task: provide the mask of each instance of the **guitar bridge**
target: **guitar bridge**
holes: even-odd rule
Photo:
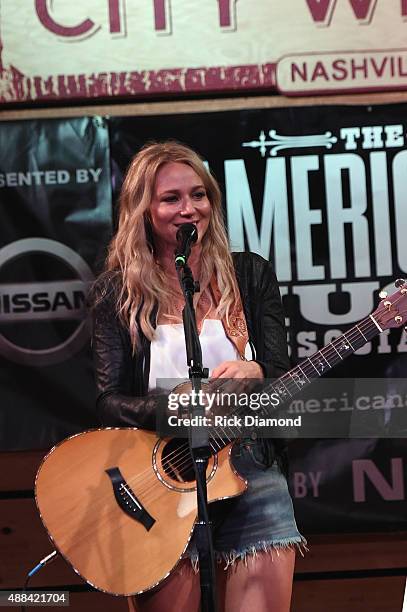
[[[118,467],[113,467],[105,470],[109,477],[112,483],[115,498],[119,506],[127,515],[141,523],[148,532],[151,529],[155,522],[155,520],[142,505],[132,490],[123,477]]]

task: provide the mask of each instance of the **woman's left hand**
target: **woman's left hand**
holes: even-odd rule
[[[221,378],[235,379],[239,378],[256,379],[264,379],[262,367],[257,362],[253,361],[235,360],[237,361],[225,361],[218,365],[212,372],[211,377],[212,379]]]

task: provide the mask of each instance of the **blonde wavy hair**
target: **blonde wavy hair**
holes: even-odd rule
[[[197,153],[187,146],[175,141],[149,143],[142,148],[131,161],[124,180],[119,201],[119,212],[118,229],[110,244],[105,268],[107,272],[119,274],[120,286],[116,306],[119,317],[128,326],[134,352],[140,343],[138,328],[151,341],[154,336],[154,322],[152,314],[158,305],[157,317],[170,311],[177,293],[168,281],[162,268],[156,263],[154,249],[154,238],[149,211],[157,174],[162,165],[172,161],[189,165],[201,178],[211,205],[211,213],[208,228],[202,240],[201,275],[200,282],[202,287],[206,287],[214,274],[221,295],[220,302],[216,306],[216,313],[219,318],[226,317],[227,323],[234,307],[240,300],[231,254],[229,248],[224,224],[220,189],[215,179],[206,168],[202,160]]]

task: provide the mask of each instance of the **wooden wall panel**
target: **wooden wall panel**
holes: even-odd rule
[[[300,573],[315,572],[331,572],[347,570],[374,570],[386,568],[407,568],[407,532],[402,532],[385,533],[313,535],[307,537],[309,550],[304,557],[297,556],[296,571]]]
[[[11,587],[20,587],[23,583],[28,572],[43,558],[55,549],[48,537],[40,519],[33,499],[2,499],[0,503],[0,584],[2,588]],[[47,565],[34,576],[30,582],[30,586],[48,586],[66,584],[83,584],[83,581],[62,558],[58,557],[55,561]]]
[[[212,98],[197,100],[189,100],[116,104],[78,106],[46,108],[27,108],[19,110],[4,108],[0,109],[0,121],[42,118],[54,118],[96,115],[125,116],[132,116],[221,111],[264,108],[329,105],[364,105],[400,103],[407,101],[407,92],[342,95],[299,97],[287,97],[279,95],[263,96],[219,98]]]
[[[34,486],[35,476],[39,466],[43,458],[47,451],[18,451],[14,452],[0,452],[0,491],[9,491],[32,490]]]
[[[338,580],[324,580],[312,582],[296,582],[294,585],[291,612],[401,612],[404,592],[405,578],[397,577]]]

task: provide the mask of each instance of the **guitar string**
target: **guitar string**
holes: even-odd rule
[[[377,334],[377,329],[370,317],[368,319],[358,324],[334,340],[328,345],[322,348],[319,352],[327,362],[330,368],[333,367],[339,363],[335,354],[336,353],[340,360],[348,356],[348,350],[352,353],[356,351],[360,348]],[[308,375],[304,371],[309,364],[320,376],[321,374],[312,362],[311,358],[307,358],[307,359],[288,373],[282,376],[279,380],[284,379],[288,380],[290,384],[295,383],[298,389],[294,388],[294,395],[303,386],[308,383],[311,382]],[[295,375],[299,375],[295,373],[298,368],[308,381],[299,386],[296,379],[290,374],[294,371]],[[332,364],[325,358],[323,351],[325,352],[328,357],[328,351],[332,352],[337,362]],[[189,450],[187,449],[186,451],[179,453],[177,459],[188,459]],[[370,330],[375,332],[372,338],[368,338],[363,334],[362,329],[368,333],[367,326]],[[224,448],[224,436],[228,441],[229,444],[231,441],[227,435],[218,437],[221,442],[220,448]],[[353,347],[352,342],[355,342],[355,339],[360,342],[361,338],[362,335],[364,342],[359,346]],[[178,470],[182,468],[182,463],[179,462],[171,465]],[[345,342],[352,347],[346,347],[345,350],[347,352],[343,352],[343,343]],[[236,432],[233,432],[233,429],[229,427],[232,433],[234,439],[236,436]],[[338,351],[335,345],[338,345],[343,354]],[[216,434],[213,438],[213,440],[216,444]],[[287,390],[288,394],[292,397],[291,393]],[[216,433],[216,428],[211,430]],[[332,359],[332,353],[328,358]],[[226,433],[224,428],[222,432]],[[315,378],[315,374],[311,379]]]
[[[338,341],[342,342],[347,339],[349,344],[351,344],[351,338],[354,342],[356,337],[360,342],[360,337],[363,333],[361,333],[362,323],[358,323],[359,330],[352,328],[352,334],[350,334],[351,330],[349,330],[334,340],[328,345],[322,348],[319,352],[323,355],[322,351],[324,351],[328,357],[328,351],[333,352],[334,358],[338,360],[337,354],[341,360],[338,350],[334,347],[334,343],[338,344]],[[173,455],[176,460],[177,461],[172,463],[172,468],[178,471],[190,463],[190,458],[189,447],[187,447],[181,451],[177,449],[171,453],[166,458],[167,462],[171,454]],[[128,481],[126,481],[128,486],[132,483],[138,480],[138,494],[141,495],[145,494],[145,490],[141,488],[150,478],[153,483],[156,479],[155,474],[151,474],[151,469],[144,472],[147,476],[147,479],[142,477],[145,475],[142,472]],[[212,442],[218,445],[220,447],[217,449],[212,448],[213,451],[219,450],[224,447],[223,437],[217,437],[221,442],[220,446],[217,444],[216,428],[211,430],[216,434],[212,438]],[[367,332],[366,324],[372,330],[373,323],[370,319],[365,322],[363,329]],[[280,378],[286,378],[288,382],[288,375],[292,379],[288,372]],[[235,438],[235,434],[230,426],[229,429],[232,434],[233,438]],[[298,386],[296,390],[294,387],[294,393],[298,390]],[[353,352],[353,349],[347,349],[347,350]],[[293,383],[291,379],[288,384]],[[226,433],[226,437],[226,438],[230,441]],[[333,363],[331,367],[337,364]],[[332,359],[332,355],[328,358]],[[291,393],[287,393],[292,397]],[[314,367],[311,361],[312,368]],[[329,365],[330,365],[329,361],[327,360]],[[296,371],[296,368],[292,369]],[[365,336],[363,336],[364,340]],[[225,430],[223,430],[225,434]]]
[[[366,342],[363,332],[364,331],[368,333],[368,328],[377,335],[378,331],[370,317],[368,317],[334,340],[329,344],[318,351],[311,357],[315,356],[319,353],[325,360],[324,351],[327,355],[328,359],[326,359],[330,368],[333,367],[339,363],[338,358],[335,354],[338,352],[334,346],[335,343],[348,339],[348,340],[351,345],[351,338],[354,340],[362,335],[365,341],[361,346],[363,346]],[[126,481],[126,485],[129,486],[133,483],[138,483],[137,492],[134,494],[139,498],[143,495],[143,499],[138,499],[142,504],[151,503],[152,499],[148,494],[152,489],[144,489],[144,485],[149,484],[153,484],[157,482],[157,476],[150,468]],[[182,461],[189,457],[190,461],[190,452],[188,448],[176,455],[177,451],[171,451],[177,459]],[[277,380],[276,383],[284,378],[288,385],[292,385],[293,381],[288,378],[292,378],[288,372]],[[337,363],[330,364],[327,351],[333,351],[333,356]],[[221,440],[221,445],[218,450],[225,447],[222,438],[218,438]],[[178,471],[183,464],[178,463]],[[312,366],[311,358],[309,358],[305,361],[309,361]],[[97,502],[103,502],[102,498],[100,497]],[[216,437],[213,437],[212,441],[216,443]],[[111,493],[110,493],[105,497],[111,497]],[[294,395],[298,389],[294,389]],[[233,430],[229,427],[230,430],[233,435]],[[295,371],[298,366],[292,369]],[[287,389],[290,396],[292,396]]]
[[[309,380],[309,376],[303,372],[302,368],[298,364],[293,370],[297,369],[298,368],[303,373],[307,380],[308,382]],[[180,449],[175,449],[177,450],[171,452],[165,458],[166,461],[169,461],[171,459],[171,455],[177,452]],[[304,361],[309,361],[311,365],[320,376],[321,374],[313,364],[309,357]],[[228,435],[226,433],[225,429],[221,427],[218,428],[224,432],[225,436],[221,436],[222,440],[225,437],[228,439]],[[325,346],[320,350],[324,350],[329,349],[329,345]],[[336,338],[333,342],[337,342],[340,338]],[[179,464],[175,464],[174,467],[179,468]],[[349,344],[351,344],[351,340],[347,337]],[[344,334],[340,337],[342,338],[347,334]],[[305,370],[304,362],[302,362],[302,364]],[[216,431],[216,428],[212,428],[211,431],[213,430]],[[232,433],[233,438],[237,437]],[[328,363],[329,367],[334,367],[329,364]],[[281,378],[288,375],[287,374],[282,376]],[[353,336],[352,340],[354,341],[355,339]],[[359,332],[358,336],[362,335]],[[231,415],[235,414],[232,411]],[[215,444],[216,443],[216,439],[214,439]],[[348,332],[345,333],[349,333],[350,329]],[[231,441],[229,438],[229,442]],[[337,353],[336,349],[335,352]],[[354,349],[357,350],[359,349]]]
[[[304,365],[303,361],[302,364],[303,368],[301,368],[299,364],[292,370],[300,369],[300,370],[304,375],[308,382],[310,380],[309,377],[303,370],[304,369],[305,370],[308,364]],[[220,427],[220,429],[222,429],[225,436],[222,435],[221,437],[222,441],[224,438],[228,439],[228,442],[231,442],[224,428]],[[178,452],[176,451],[180,449],[177,449],[171,453],[168,454],[165,458],[166,462],[170,460],[172,454]],[[322,374],[316,369],[309,357],[308,359],[304,361],[309,361],[311,366],[313,367],[318,374],[318,375]],[[347,339],[349,344],[351,344],[351,342],[350,338],[345,336],[347,335],[345,334],[344,333],[341,337],[343,343],[343,339]],[[181,467],[180,466],[179,462],[178,464],[173,464],[173,467],[177,468]],[[330,349],[329,345],[320,350],[325,350]],[[236,437],[233,433],[233,431],[228,425],[227,427],[232,430],[231,431],[234,439]],[[337,342],[340,338],[336,338],[333,342]],[[215,431],[216,433],[216,428],[211,428],[211,431]],[[357,338],[360,339],[360,334],[361,333],[357,334]],[[353,341],[355,341],[355,337],[353,335],[352,340]],[[282,378],[288,375],[289,374],[284,374]],[[355,350],[359,350],[351,348],[351,351]],[[216,438],[214,438],[214,442],[216,443]],[[232,412],[231,414],[238,414],[233,412]],[[336,353],[337,353],[336,349],[334,349]],[[331,364],[329,364],[332,368]],[[223,448],[223,443],[222,446]]]
[[[357,339],[360,341],[362,334],[365,343],[365,337],[363,331],[367,332],[368,328],[374,331],[378,328],[372,328],[374,325],[370,318],[358,324],[359,330],[352,328],[334,340],[329,344],[313,355],[319,353],[325,358],[323,351],[326,353],[328,363],[330,367],[334,367],[338,362],[338,356],[341,361],[339,353],[335,347],[335,343],[346,341],[350,344]],[[126,485],[129,486],[137,481],[138,485],[137,492],[137,496],[145,495],[146,491],[143,486],[148,483],[148,479],[152,482],[156,482],[156,477],[155,473],[151,473],[151,468],[126,481]],[[177,461],[172,463],[172,468],[178,471],[190,463],[190,457],[189,446],[182,450],[177,449],[169,454],[164,461],[168,461],[171,455]],[[225,447],[224,438],[216,435],[216,428],[212,428],[211,430],[213,433],[211,442],[220,447],[217,449],[210,446],[215,453]],[[292,385],[293,379],[288,372],[277,380],[286,379],[287,383]],[[231,427],[227,428],[235,439],[235,433]],[[330,364],[329,359],[332,359],[332,354],[337,363]],[[231,442],[224,428],[223,430],[229,443]],[[310,365],[316,369],[312,363],[311,358],[308,358]],[[294,387],[294,394],[298,391],[298,385],[296,390]],[[354,352],[354,350],[348,348],[347,351]],[[302,371],[300,367],[296,366],[293,370],[295,371],[298,367]],[[290,397],[294,397],[288,390]],[[328,351],[332,353],[328,356]],[[304,362],[302,364],[305,370]],[[220,446],[217,441],[220,440]],[[310,380],[306,374],[307,379]]]
[[[369,316],[363,320],[352,328],[334,340],[326,346],[321,348],[315,355],[319,352],[327,362],[324,355],[323,355],[322,351],[332,350],[331,345],[336,354],[337,353],[342,361],[343,358],[334,345],[340,341],[347,340],[351,346],[351,352],[357,351],[360,347],[353,349],[352,345],[352,341],[355,341],[355,337],[360,340],[360,334],[364,338],[364,342],[362,346],[368,341],[361,330],[361,325],[366,325],[370,328],[374,324]],[[176,457],[177,460],[188,458],[189,449],[180,452],[178,448],[170,453],[165,457],[165,461],[169,461],[171,458],[172,454],[180,453]],[[319,372],[312,362],[310,357],[304,361],[309,363],[315,370],[319,376],[324,372]],[[183,466],[178,461],[178,464],[172,464],[172,467],[178,470]],[[221,428],[225,436],[228,440],[229,444],[231,441],[223,428]],[[299,369],[304,374],[300,364],[293,368],[293,370]],[[400,298],[395,300],[392,305],[394,305],[403,298],[400,295]],[[288,373],[284,375],[278,380],[284,379],[282,378],[289,376],[292,378],[290,374]],[[221,441],[221,446],[219,446],[218,451],[225,446]],[[331,365],[328,360],[328,365],[330,369],[336,364]],[[232,438],[236,437],[232,429],[231,428]],[[216,436],[213,436],[213,441],[216,445]],[[309,377],[305,374],[305,375],[309,383]],[[306,365],[302,362],[303,366],[305,370]],[[351,331],[353,335],[350,337],[349,335]],[[148,473],[151,471],[147,470],[144,472]],[[143,475],[140,473],[139,477]],[[349,355],[343,355],[346,357]],[[216,433],[216,428],[214,430]],[[223,439],[223,436],[220,438]],[[230,414],[234,414],[233,412]]]
[[[178,449],[171,452],[174,454],[175,462],[173,461],[171,465],[172,469],[178,471],[184,467],[188,467],[190,465],[189,448],[187,447],[182,450]],[[334,345],[335,343],[338,344],[338,340],[341,342],[348,340],[348,343],[351,344],[351,338],[355,343],[355,336],[360,342],[360,337],[364,333],[355,329],[350,335],[350,330],[344,334],[339,338],[335,339],[332,343],[332,347],[329,345],[322,348],[328,357],[328,351],[332,352],[332,348],[335,351],[334,356],[336,352],[341,359],[339,353]],[[212,441],[219,446],[219,449],[224,448],[225,444],[224,443],[223,436],[217,438],[216,433],[216,428],[211,430],[216,435],[212,435]],[[142,474],[138,474],[138,485],[139,483],[138,491],[141,496],[146,492],[141,488],[145,483],[146,485],[146,480],[142,478]],[[235,438],[235,433],[231,427],[228,428],[232,434],[233,438]],[[370,320],[367,322],[369,323],[368,327],[372,329],[373,322]],[[226,433],[225,429],[222,430],[226,434],[226,438],[229,444],[231,441]],[[154,479],[154,475],[152,475],[150,469],[149,474],[149,478]],[[361,330],[362,325],[359,323],[359,330]],[[367,331],[366,326],[365,326],[363,331]],[[305,373],[305,375],[309,381],[308,376]],[[135,479],[130,479],[132,483]],[[311,361],[310,360],[310,364],[314,367]],[[166,458],[167,462],[170,455]],[[353,352],[353,349],[347,349]],[[218,444],[218,440],[220,440],[220,445]],[[286,377],[289,375],[283,375]],[[292,379],[290,382],[293,383]],[[294,388],[294,393],[296,390]],[[365,336],[362,337],[365,339]],[[332,359],[332,356],[329,357]],[[291,392],[290,395],[292,397]]]

